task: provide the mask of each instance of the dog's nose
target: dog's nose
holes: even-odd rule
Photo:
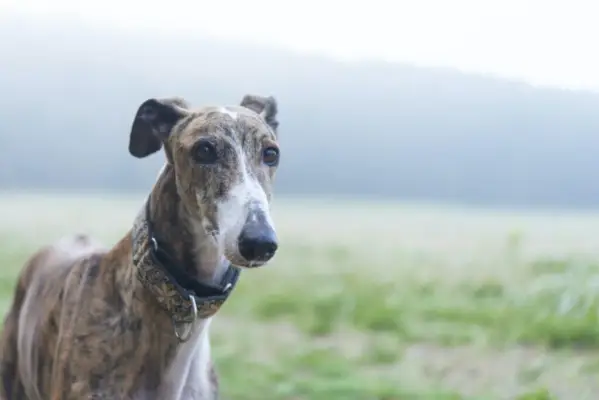
[[[268,227],[265,227],[261,229],[247,229],[243,231],[239,238],[239,242],[238,242],[240,254],[248,261],[259,261],[264,262],[270,260],[274,255],[278,247],[276,235],[272,228]]]

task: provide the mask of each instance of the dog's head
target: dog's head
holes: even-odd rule
[[[178,193],[189,214],[208,233],[212,235],[224,250],[224,255],[235,265],[248,267],[259,266],[271,259],[277,248],[277,239],[270,213],[270,203],[273,179],[279,162],[279,147],[277,141],[277,103],[273,97],[246,95],[239,106],[190,108],[183,99],[175,98],[146,100],[138,109],[130,134],[129,151],[134,157],[143,158],[164,148],[168,162],[174,169]]]

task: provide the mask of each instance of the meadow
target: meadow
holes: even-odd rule
[[[244,272],[237,290],[212,324],[212,344],[225,400],[273,400],[510,399],[527,400],[596,398],[599,391],[599,214],[547,211],[517,212],[424,205],[325,199],[274,199],[274,217],[280,237],[280,250],[268,267]],[[109,246],[128,231],[144,195],[126,198],[97,195],[44,195],[4,194],[0,196],[0,309],[4,312],[10,303],[15,279],[27,256],[38,247],[68,233],[90,232]]]

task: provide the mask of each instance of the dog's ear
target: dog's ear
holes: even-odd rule
[[[260,115],[275,132],[276,134],[279,123],[276,118],[278,110],[277,102],[274,97],[271,96],[265,97],[247,94],[243,98],[240,105],[252,110]]]
[[[188,114],[188,104],[181,98],[152,99],[145,100],[139,107],[132,125],[129,143],[129,151],[132,156],[139,158],[143,158],[160,150],[164,141],[168,138],[172,129],[180,119]]]

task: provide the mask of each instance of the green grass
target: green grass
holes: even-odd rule
[[[244,272],[237,291],[215,320],[210,334],[225,399],[312,399],[316,400],[421,399],[592,399],[599,391],[599,214],[516,213],[400,204],[277,199],[273,210],[281,240],[280,252],[268,267]],[[25,258],[38,246],[70,232],[90,232],[107,243],[112,243],[129,228],[143,197],[131,199],[88,197],[3,195],[0,199],[0,309],[8,307],[15,278]]]

